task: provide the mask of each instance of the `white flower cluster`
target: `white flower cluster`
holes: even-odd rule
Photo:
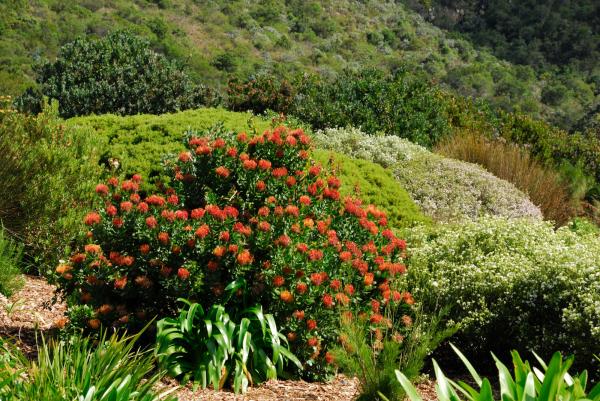
[[[451,221],[467,219],[475,219],[481,216],[502,216],[511,218],[524,217],[542,218],[541,212],[528,198],[525,194],[508,182],[498,178],[477,165],[448,158],[435,154],[420,146],[395,136],[369,136],[355,128],[335,128],[319,131],[314,135],[316,146],[347,154],[352,157],[372,161],[392,170],[395,177],[427,215],[439,221]]]
[[[576,354],[582,362],[589,361],[594,353],[600,353],[600,237],[593,233],[576,233],[565,227],[555,231],[550,223],[525,219],[487,218],[459,224],[444,224],[432,229],[418,228],[406,239],[411,246],[409,276],[415,298],[432,308],[439,304],[452,306],[451,318],[462,323],[462,330],[472,342],[471,346],[478,347],[482,350],[501,347],[531,349],[541,352],[561,351]]]

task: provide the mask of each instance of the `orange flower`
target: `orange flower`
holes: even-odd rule
[[[251,263],[253,259],[253,258],[249,251],[248,250],[244,250],[237,256],[237,260],[240,265],[246,265]]]
[[[100,327],[101,323],[99,319],[90,319],[88,322],[88,326],[92,329],[96,330]]]
[[[224,256],[226,252],[226,248],[223,246],[218,246],[214,248],[213,253],[216,257],[220,258]]]
[[[181,267],[180,269],[179,267],[177,274],[180,279],[185,280],[189,278],[190,274],[189,270],[183,267]]]
[[[323,303],[326,308],[330,308],[333,307],[333,299],[331,295],[329,294],[324,294],[322,300]]]
[[[365,286],[370,286],[372,285],[374,281],[374,277],[373,273],[366,273],[364,277],[364,282]]]
[[[317,328],[317,324],[316,320],[312,319],[308,319],[306,324],[309,331],[311,331]]]
[[[84,219],[84,223],[89,226],[94,225],[100,223],[101,219],[101,217],[98,213],[94,212],[91,212],[87,214]]]
[[[108,186],[104,184],[98,184],[95,189],[95,192],[100,195],[102,196],[106,196],[108,194],[109,190]]]
[[[308,286],[304,283],[298,283],[296,286],[296,292],[299,294],[304,294],[307,292],[308,288]]]
[[[115,289],[124,289],[126,286],[128,281],[126,276],[125,276],[115,279],[114,284]]]
[[[287,303],[291,303],[294,301],[294,297],[292,293],[289,291],[285,290],[281,292],[280,297],[283,302]]]
[[[277,275],[279,276],[275,276],[273,280],[273,285],[276,287],[280,287],[284,285],[285,281],[284,277]]]
[[[229,169],[223,166],[220,166],[215,169],[216,174],[223,178],[225,178],[229,177],[230,173]]]
[[[287,338],[289,342],[295,342],[297,338],[297,336],[295,332],[290,332],[287,334]]]
[[[164,245],[168,244],[169,240],[169,234],[165,232],[160,232],[157,237],[160,243]]]
[[[293,317],[297,319],[298,320],[303,320],[305,316],[305,315],[304,311],[300,310],[295,310],[297,311],[293,312]]]

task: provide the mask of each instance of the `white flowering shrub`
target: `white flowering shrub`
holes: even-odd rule
[[[372,161],[392,170],[395,177],[408,192],[425,214],[439,221],[449,221],[467,219],[475,219],[481,216],[502,216],[512,218],[525,217],[542,218],[541,212],[528,198],[525,194],[508,182],[498,178],[477,165],[448,158],[432,153],[423,147],[396,136],[369,136],[355,128],[334,128],[319,131],[315,134],[316,146],[346,154],[352,157]]]
[[[555,231],[550,223],[525,219],[482,218],[478,221],[455,224],[444,224],[428,229],[421,228],[413,230],[407,241],[411,244],[409,276],[414,296],[423,301],[426,309],[434,310],[443,304],[452,307],[449,316],[461,324],[460,339],[474,350],[504,352],[511,349],[534,350],[547,356],[557,350],[576,355],[576,360],[584,364],[591,363],[593,354],[600,354],[600,237],[595,233],[575,232],[566,227]]]

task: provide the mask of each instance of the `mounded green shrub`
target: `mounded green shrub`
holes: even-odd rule
[[[367,160],[355,159],[339,153],[317,149],[313,153],[313,158],[336,172],[342,183],[340,190],[341,194],[358,196],[364,203],[377,205],[387,213],[390,227],[404,229],[419,224],[431,224],[431,219],[422,214],[419,208],[412,200],[410,196],[394,178],[390,172],[381,166]]]
[[[0,222],[11,235],[20,239],[24,246],[25,260],[40,272],[47,272],[47,268],[53,268],[71,244],[71,240],[76,236],[83,213],[82,209],[91,206],[91,194],[100,174],[98,163],[99,145],[89,129],[65,126],[63,121],[57,117],[57,104],[45,108],[41,114],[34,116],[19,113],[9,108],[0,111],[0,187]]]
[[[177,62],[169,60],[152,49],[149,42],[126,31],[116,31],[100,39],[82,37],[61,47],[57,59],[52,62],[47,62],[36,68],[38,86],[35,90],[29,89],[17,102],[24,110],[36,112],[43,95],[60,102],[60,116],[71,117],[80,115],[114,113],[125,115],[141,113],[152,113],[157,114],[193,108],[210,103],[209,96],[205,87],[194,84]]]
[[[584,366],[591,366],[593,359],[592,354],[600,354],[600,237],[594,233],[575,233],[566,226],[555,231],[550,223],[523,219],[486,218],[475,222],[464,222],[459,225],[441,225],[436,228],[413,230],[409,238],[412,247],[409,251],[411,263],[409,281],[415,295],[422,299],[426,309],[434,310],[440,305],[452,306],[450,317],[462,324],[459,339],[474,352],[490,350],[499,354],[511,350],[533,350],[546,358],[557,350],[567,354],[575,354],[577,362]]]
[[[150,182],[141,187],[146,190],[153,189],[152,183],[157,179],[168,180],[167,176],[163,174],[162,161],[165,155],[176,155],[185,148],[181,137],[182,132],[193,127],[197,129],[204,129],[213,126],[216,121],[222,121],[225,128],[241,132],[256,129],[259,133],[270,127],[270,122],[259,118],[255,118],[249,113],[238,113],[216,108],[202,108],[182,112],[157,115],[150,115],[120,116],[111,114],[98,116],[77,117],[67,120],[66,125],[94,130],[97,136],[108,142],[100,159],[111,169],[116,168],[116,173],[122,173],[129,177],[137,173],[141,174]]]
[[[392,170],[394,176],[425,214],[439,221],[466,219],[473,219],[483,215],[493,215],[509,217],[528,217],[541,218],[541,213],[537,207],[530,202],[526,195],[507,182],[496,177],[477,165],[443,157],[401,138],[393,136],[370,136],[354,128],[341,129],[337,128],[320,131],[314,135],[317,146],[343,153],[349,156],[372,161]]]

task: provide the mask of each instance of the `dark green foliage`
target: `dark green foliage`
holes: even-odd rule
[[[39,91],[45,96],[59,101],[61,117],[95,114],[114,113],[124,115],[143,113],[151,113],[158,114],[197,107],[207,102],[207,93],[205,88],[194,84],[178,64],[153,51],[148,42],[125,31],[117,31],[100,40],[80,38],[61,47],[58,57],[55,62],[47,62],[37,68],[37,80]],[[25,110],[38,112],[40,100],[35,89],[29,89],[17,103]]]
[[[201,305],[180,299],[184,306],[177,318],[165,318],[158,322],[156,354],[160,363],[172,377],[182,378],[184,383],[190,379],[205,388],[210,385],[217,391],[231,382],[235,393],[246,392],[249,384],[257,384],[270,379],[275,379],[282,374],[288,361],[301,368],[299,360],[288,350],[286,337],[278,331],[273,315],[262,313],[262,307],[253,307],[242,311],[239,317],[230,317],[222,305],[214,305],[205,313]]]
[[[312,155],[314,159],[335,172],[342,182],[340,189],[341,194],[345,196],[349,195],[357,196],[366,204],[375,204],[387,213],[389,225],[397,229],[406,229],[417,224],[431,224],[431,220],[423,214],[407,193],[394,178],[390,172],[377,164],[364,160],[353,159],[347,156],[338,153],[321,150],[315,150]]]
[[[156,189],[149,185],[160,179],[165,181],[169,179],[164,175],[161,163],[165,155],[172,154],[177,154],[185,148],[181,138],[181,133],[190,128],[204,129],[213,126],[216,121],[222,121],[227,129],[238,131],[250,131],[255,128],[259,133],[269,127],[269,122],[253,116],[247,113],[236,113],[214,108],[203,108],[196,110],[190,110],[173,114],[124,116],[113,115],[93,116],[73,118],[66,122],[67,126],[95,131],[97,137],[107,143],[101,155],[101,161],[110,169],[117,165],[116,173],[121,173],[127,176],[131,176],[136,173],[142,174],[147,181],[142,188],[146,190]]]
[[[22,255],[22,246],[9,238],[0,225],[0,294],[9,297],[17,290],[22,287],[23,283],[18,266]]]
[[[365,69],[357,72],[345,71],[333,80],[329,81],[315,76],[305,79],[299,86],[292,113],[312,124],[314,128],[341,127],[350,125],[360,127],[365,132],[371,134],[381,131],[391,135],[398,135],[421,145],[430,146],[434,144],[441,138],[449,134],[451,130],[445,103],[439,91],[424,79],[404,71],[398,71],[392,75],[388,75],[377,69]]]
[[[57,115],[57,106],[48,107],[38,116],[25,115],[9,109],[0,113],[0,180],[3,184],[0,190],[0,220],[8,232],[22,241],[25,247],[25,261],[41,272],[54,268],[76,234],[83,216],[82,209],[90,205],[94,186],[99,176],[98,157],[98,146],[89,130],[65,127]]]

